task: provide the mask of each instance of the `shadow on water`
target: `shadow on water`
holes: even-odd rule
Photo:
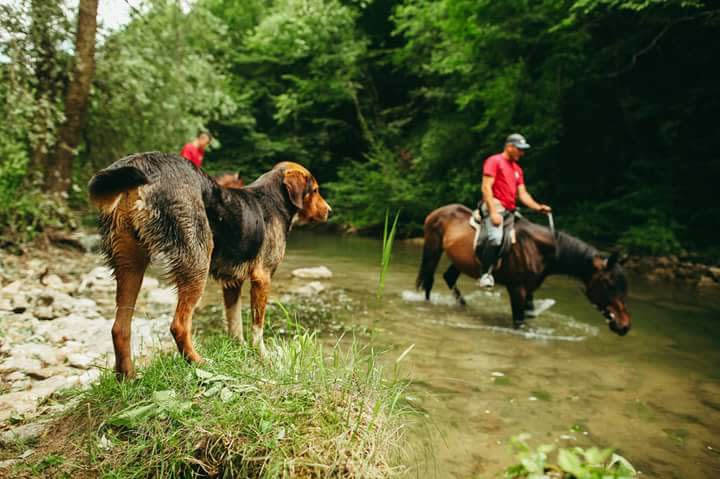
[[[574,280],[551,277],[535,298],[554,298],[558,304],[519,331],[512,330],[509,304],[504,289],[489,294],[478,290],[472,281],[463,277],[458,284],[469,302],[466,308],[456,306],[440,275],[448,265],[441,262],[430,303],[412,289],[421,252],[420,246],[400,241],[395,245],[382,303],[375,300],[382,246],[380,241],[296,231],[291,235],[286,260],[276,274],[273,289],[276,300],[304,283],[290,275],[293,268],[326,265],[335,273],[332,279],[323,281],[329,289],[303,301],[320,309],[334,305],[333,294],[346,298],[333,312],[334,327],[320,329],[330,340],[344,331],[371,331],[375,342],[390,351],[386,356],[391,362],[411,345],[415,347],[402,361],[402,374],[412,380],[408,398],[429,416],[432,433],[418,429],[415,440],[433,443],[433,460],[419,466],[418,477],[497,477],[512,460],[508,445],[509,437],[524,432],[532,433],[535,443],[553,443],[564,447],[594,445],[615,447],[649,477],[673,478],[720,477],[720,294],[631,280],[629,304],[633,315],[633,331],[623,339],[608,331],[603,318],[590,306]],[[207,301],[220,304],[219,297],[211,295]]]

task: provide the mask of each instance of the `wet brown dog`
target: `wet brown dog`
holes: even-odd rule
[[[262,356],[266,355],[263,339],[265,311],[272,275],[284,257],[286,238],[292,222],[326,221],[331,209],[319,193],[318,184],[308,170],[296,163],[282,162],[243,189],[225,189],[180,156],[160,153],[142,153],[121,159],[96,174],[89,183],[90,198],[101,211],[101,228],[104,250],[117,281],[116,316],[112,331],[116,361],[115,370],[119,377],[131,376],[133,372],[130,343],[132,316],[146,267],[153,258],[164,263],[178,290],[178,305],[170,328],[179,350],[188,361],[201,361],[191,341],[193,312],[205,288],[208,275],[212,275],[222,284],[228,332],[239,340],[244,340],[240,310],[240,295],[243,282],[251,281],[251,305],[253,321],[253,342]]]

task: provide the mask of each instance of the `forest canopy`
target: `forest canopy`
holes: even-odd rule
[[[169,0],[148,0],[133,10],[131,22],[115,30],[98,28],[86,120],[81,123],[66,199],[72,207],[84,206],[86,180],[98,169],[127,154],[151,150],[177,151],[200,129],[208,128],[216,138],[203,166],[211,173],[235,170],[248,181],[283,159],[301,162],[316,175],[336,213],[335,222],[355,230],[372,232],[382,225],[387,210],[401,210],[401,233],[416,236],[428,211],[447,203],[477,204],[483,159],[500,150],[506,135],[521,131],[534,146],[522,160],[528,189],[538,200],[553,206],[558,226],[601,245],[619,244],[632,253],[677,254],[687,250],[713,255],[720,239],[720,207],[715,201],[713,180],[720,175],[718,122],[720,78],[716,64],[720,11],[704,1],[656,0],[499,1],[453,0],[198,0],[187,4]],[[33,234],[44,222],[63,221],[64,206],[45,206],[49,172],[68,113],[67,93],[76,78],[78,13],[61,0],[18,0],[0,5],[0,209],[3,234]]]

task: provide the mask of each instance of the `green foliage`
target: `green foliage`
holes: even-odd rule
[[[28,184],[27,156],[21,144],[9,141],[5,138],[0,137],[0,238],[16,242],[22,242],[31,240],[48,227],[75,227],[74,215],[61,202],[44,194],[37,188]]]
[[[87,137],[88,141],[85,157],[94,168],[105,166],[120,157],[132,153],[152,150],[177,151],[211,121],[226,117],[236,112],[236,105],[227,92],[228,82],[221,57],[213,52],[230,49],[226,26],[208,10],[199,5],[187,14],[183,13],[176,2],[168,0],[154,0],[147,3],[147,13],[135,19],[126,27],[110,35],[98,49],[96,74],[92,94]]]
[[[565,479],[632,479],[637,477],[637,473],[631,464],[623,457],[613,453],[611,449],[601,449],[594,447],[586,449],[578,447],[567,449],[562,448],[557,451],[557,465],[548,462],[549,454],[556,448],[551,445],[542,445],[533,450],[526,441],[531,437],[527,434],[523,434],[511,439],[511,444],[518,463],[507,468],[504,477],[508,479],[544,479],[548,478]]]
[[[619,240],[619,244],[629,252],[634,254],[649,255],[653,256],[679,254],[682,250],[681,245],[677,238],[674,229],[666,223],[661,223],[656,219],[652,218],[644,224],[630,227],[626,232],[622,234]]]

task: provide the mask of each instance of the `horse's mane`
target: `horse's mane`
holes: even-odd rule
[[[592,273],[593,263],[593,259],[599,254],[597,249],[577,238],[563,232],[558,232],[555,239],[556,245],[556,257],[553,272],[578,277],[584,277]]]
[[[548,228],[525,219],[517,219],[515,225],[523,261],[527,270],[540,273],[544,269],[540,261],[539,254],[545,256],[547,265],[552,273],[561,274],[582,278],[592,273],[593,264],[592,259],[598,255],[598,251],[590,245],[575,237],[564,232],[558,232],[554,237]]]

